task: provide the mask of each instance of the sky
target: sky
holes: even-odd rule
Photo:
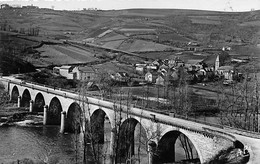
[[[24,6],[25,5],[30,5],[32,4],[41,8],[52,8],[52,7],[56,10],[81,10],[84,8],[96,8],[104,10],[117,9],[141,8],[158,8],[163,9],[161,8],[172,9],[192,9],[203,10],[226,11],[250,11],[251,9],[260,10],[260,0],[0,0],[0,4],[20,5]]]

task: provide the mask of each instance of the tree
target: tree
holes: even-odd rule
[[[226,125],[247,130],[258,132],[259,127],[258,123],[259,105],[259,92],[258,94],[259,87],[257,75],[256,73],[251,74],[247,73],[245,76],[245,78],[242,83],[232,84],[230,88],[224,89],[223,87],[221,88],[222,92],[220,92],[221,94],[219,95],[218,106],[221,110],[220,123]],[[250,81],[248,81],[250,75],[255,77]]]
[[[0,84],[0,109],[5,107],[5,106],[9,101],[9,96],[8,92],[4,91],[4,86]]]

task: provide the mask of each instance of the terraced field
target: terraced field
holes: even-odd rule
[[[44,45],[43,47],[36,49],[41,52],[41,57],[42,64],[55,64],[59,65],[64,64],[68,64],[83,63],[90,62],[98,60],[99,59],[95,58],[93,53],[77,48],[70,46],[62,46],[56,45],[52,46],[48,45]]]
[[[161,44],[160,44],[153,42],[146,41],[142,40],[134,40],[133,43],[130,43],[130,46],[126,47],[127,48],[123,47],[122,49],[128,51],[133,52],[137,52],[154,51],[158,51],[175,50],[180,50],[180,49],[173,47]],[[127,44],[126,42],[125,44]],[[121,47],[120,48],[121,50]]]

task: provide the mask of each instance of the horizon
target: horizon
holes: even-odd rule
[[[136,9],[178,9],[195,10],[199,10],[227,12],[243,12],[255,10],[260,10],[260,0],[250,0],[246,1],[242,0],[195,0],[163,0],[163,3],[159,0],[0,0],[0,4],[6,4],[13,5],[26,6],[30,5],[37,6],[40,8],[48,8],[56,10],[79,10],[88,9],[113,10]]]

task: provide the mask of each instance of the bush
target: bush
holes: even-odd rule
[[[9,163],[12,164],[47,164],[45,162],[37,160],[33,160],[28,158],[24,158],[24,159],[19,160]]]

